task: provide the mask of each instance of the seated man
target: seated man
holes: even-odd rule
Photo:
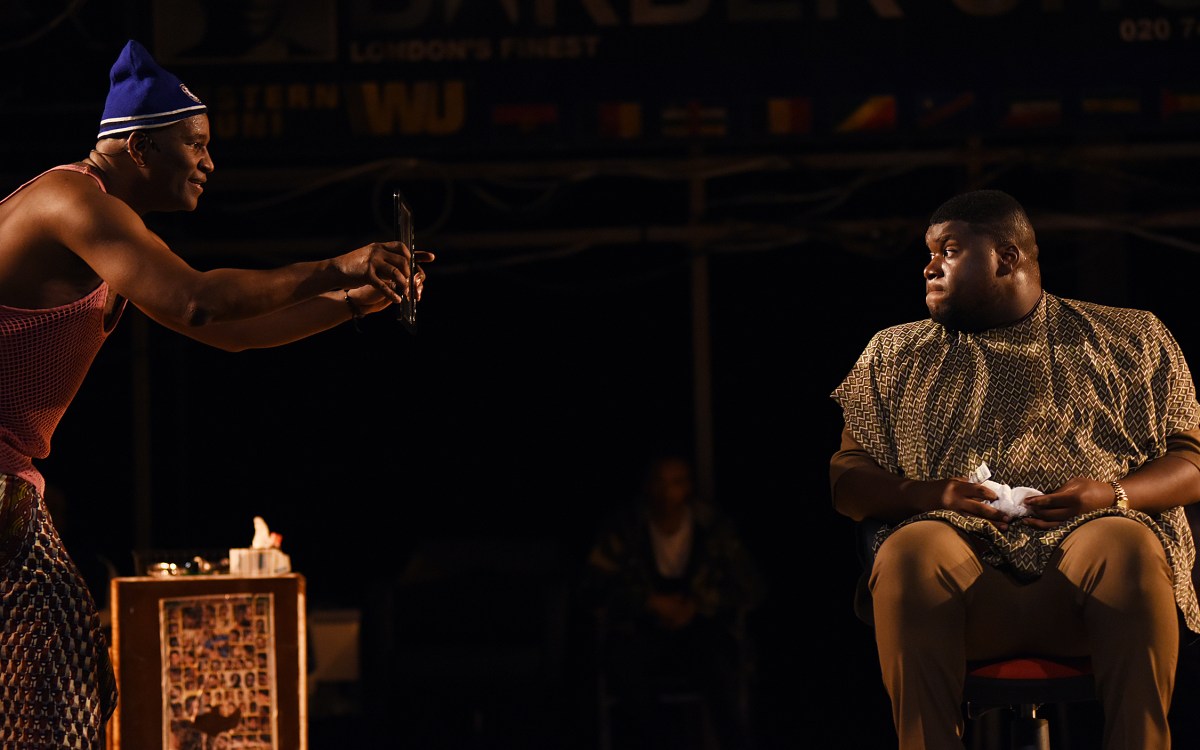
[[[1032,652],[1064,656],[1090,655],[1104,714],[1105,750],[1170,748],[1168,720],[1179,650],[1179,611],[1190,629],[1200,633],[1200,615],[1191,570],[1196,550],[1183,506],[1200,501],[1200,412],[1188,364],[1170,331],[1151,313],[1060,298],[1042,290],[1035,233],[1020,203],[1001,191],[981,189],[952,198],[934,212],[925,238],[930,254],[924,272],[929,319],[894,326],[876,334],[832,396],[842,406],[845,422],[841,445],[830,464],[834,508],[857,521],[871,519],[885,524],[874,539],[875,558],[868,580],[880,664],[902,750],[962,748],[962,691],[967,661]],[[998,508],[996,487],[1035,489],[1019,508]],[[967,478],[986,465],[995,486]]]

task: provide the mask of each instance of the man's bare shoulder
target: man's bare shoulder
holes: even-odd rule
[[[0,216],[23,216],[29,219],[35,219],[71,208],[77,211],[117,208],[116,203],[121,203],[105,193],[100,187],[96,178],[87,173],[66,169],[57,169],[44,172],[25,183],[9,195],[0,205]]]
[[[91,174],[69,169],[57,169],[42,173],[24,184],[0,204],[0,297],[5,304],[33,307],[51,306],[76,299],[96,284],[96,272],[87,265],[90,257],[112,243],[114,239],[132,238],[146,231],[139,217],[122,201],[104,192]]]
[[[104,191],[95,174],[66,169],[57,169],[42,173],[16,190],[0,206],[0,227],[5,230],[4,243],[11,245],[10,240],[22,237],[29,240],[53,238],[70,246],[72,237],[81,238],[93,234],[122,234],[132,231],[144,231],[144,223],[126,202]]]

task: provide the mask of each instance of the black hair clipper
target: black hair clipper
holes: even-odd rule
[[[403,243],[412,253],[414,250],[414,233],[411,210],[405,200],[402,192],[397,190],[393,192],[395,232],[395,239]],[[409,292],[404,294],[402,303],[395,307],[397,319],[401,322],[410,333],[416,333],[416,280],[419,267],[413,259],[410,263]]]

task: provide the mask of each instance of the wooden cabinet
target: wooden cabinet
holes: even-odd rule
[[[305,579],[295,573],[268,577],[205,575],[170,577],[118,577],[111,582],[112,651],[119,692],[117,711],[110,724],[110,746],[115,750],[186,750],[215,747],[231,750],[307,750]]]

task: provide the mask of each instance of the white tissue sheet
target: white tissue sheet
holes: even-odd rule
[[[1023,486],[1013,487],[990,480],[991,472],[985,461],[981,463],[968,477],[969,481],[986,486],[997,494],[997,499],[989,503],[996,508],[1013,517],[1022,517],[1028,515],[1029,511],[1023,502],[1028,498],[1044,494],[1041,490]]]
[[[273,546],[269,528],[263,517],[259,516],[253,517],[254,530],[254,534],[250,547],[256,549],[265,549]]]

